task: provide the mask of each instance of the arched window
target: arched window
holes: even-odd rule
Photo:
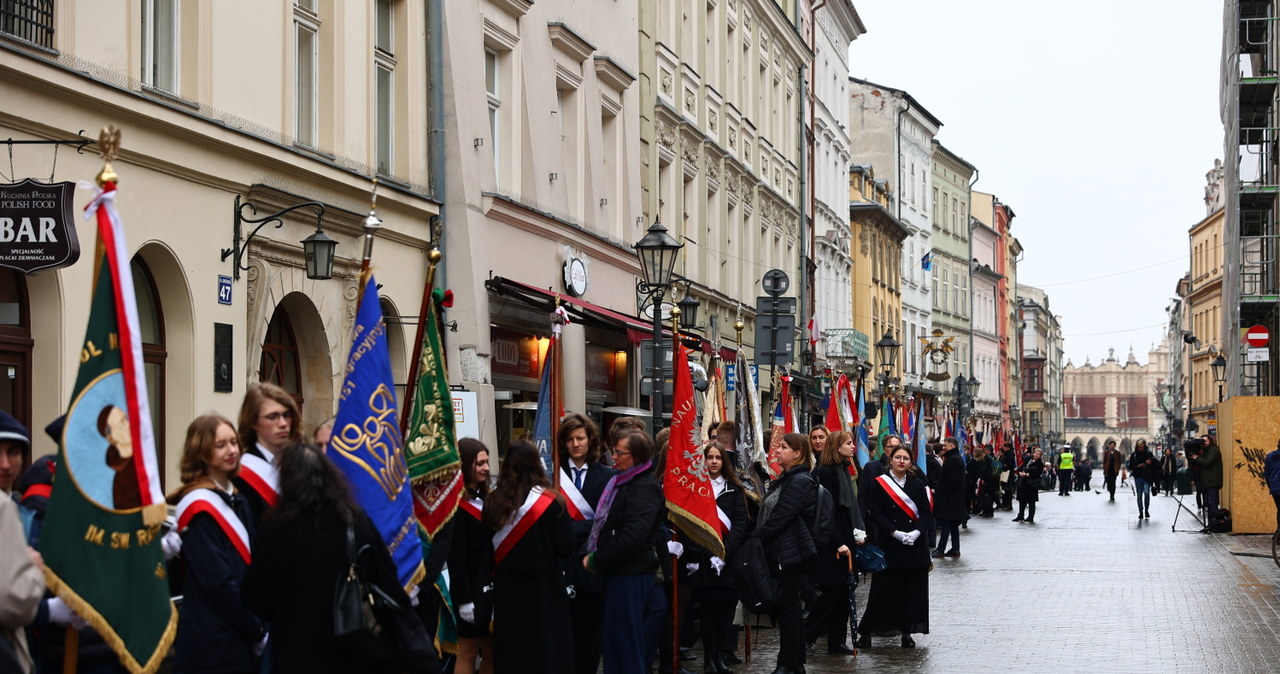
[[[286,311],[278,306],[274,312],[263,343],[259,374],[260,381],[274,383],[288,392],[301,407],[303,400],[303,394],[298,345],[293,328]]]
[[[33,341],[31,337],[28,294],[24,275],[11,270],[0,269],[0,407],[31,429],[31,364]],[[30,465],[31,458],[29,447],[24,456],[24,465]]]
[[[144,367],[157,461],[160,466],[165,465],[165,419],[166,379],[165,375],[167,354],[165,346],[165,333],[162,307],[153,274],[141,257],[135,255],[131,262],[131,271],[133,276]]]

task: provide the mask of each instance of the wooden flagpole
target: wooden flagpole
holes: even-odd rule
[[[431,310],[431,297],[437,265],[443,256],[438,247],[441,226],[439,216],[434,216],[431,247],[427,254],[428,266],[421,303],[409,371],[406,383],[402,414],[400,415],[401,435],[405,436],[415,394],[426,323],[431,317],[427,315]]]

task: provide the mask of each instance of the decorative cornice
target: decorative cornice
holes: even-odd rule
[[[483,21],[484,36],[486,46],[505,51],[513,51],[519,42],[519,36],[499,24],[486,16]]]
[[[596,73],[599,80],[621,94],[636,81],[636,77],[608,56],[596,55],[594,59]]]
[[[548,30],[552,45],[562,53],[569,56],[579,63],[583,61],[594,52],[596,48],[564,23],[558,22],[548,23]]]
[[[533,6],[533,0],[492,0],[493,4],[512,17],[516,19],[522,18]]]

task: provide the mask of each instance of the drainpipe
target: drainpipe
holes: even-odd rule
[[[816,353],[812,353],[808,333],[808,318],[811,314],[810,305],[812,287],[808,284],[809,266],[809,245],[812,225],[808,220],[806,191],[807,185],[806,177],[809,158],[808,147],[809,141],[805,126],[807,89],[805,85],[805,74],[808,66],[801,65],[798,70],[799,84],[803,93],[799,98],[798,121],[800,125],[799,143],[800,159],[799,194],[800,214],[799,287],[798,292],[800,309],[799,324],[802,330],[802,343],[806,347],[801,353],[810,352],[810,359],[816,359]],[[806,386],[800,400],[802,408],[802,431],[807,433],[809,426],[807,402],[810,387]],[[816,369],[811,365],[807,374],[812,382]]]
[[[980,179],[980,171],[975,166],[973,179],[969,185],[970,196],[967,203],[966,227],[968,228],[968,258],[967,265],[970,269],[969,280],[969,301],[968,305],[970,313],[969,322],[969,331],[970,343],[968,369],[972,378],[974,367],[974,300],[975,296],[973,274],[974,269],[973,260],[973,250],[972,201],[973,188]]]
[[[438,201],[440,212],[438,219],[440,238],[440,249],[444,250],[446,187],[444,119],[443,12],[443,0],[428,0],[426,4],[428,77],[429,137],[428,157],[430,197]],[[437,266],[437,283],[444,288],[449,288],[447,272],[449,259],[445,255]]]

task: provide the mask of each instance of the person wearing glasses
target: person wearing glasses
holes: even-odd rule
[[[239,415],[237,430],[242,454],[240,471],[232,478],[249,503],[255,529],[261,524],[263,513],[278,501],[278,472],[279,457],[285,448],[302,441],[299,428],[300,414],[296,402],[285,390],[276,385],[264,382],[251,385],[246,393]]]
[[[603,670],[605,674],[640,673],[648,670],[648,650],[646,646],[646,618],[652,618],[652,612],[666,608],[653,605],[652,595],[658,563],[656,546],[661,544],[665,505],[662,487],[652,473],[654,444],[646,433],[633,432],[618,439],[611,452],[617,474],[611,478],[600,497],[586,547],[587,553],[581,560],[582,567],[601,576],[604,588],[602,617],[603,643]]]
[[[894,449],[890,457],[889,472],[875,479],[868,499],[871,515],[876,523],[876,543],[884,553],[887,568],[873,575],[866,607],[858,629],[860,635],[856,645],[860,648],[870,648],[872,635],[899,634],[902,648],[915,648],[912,633],[928,634],[928,579],[930,556],[924,537],[931,517],[929,496],[924,482],[918,477],[910,451],[901,446]]]

